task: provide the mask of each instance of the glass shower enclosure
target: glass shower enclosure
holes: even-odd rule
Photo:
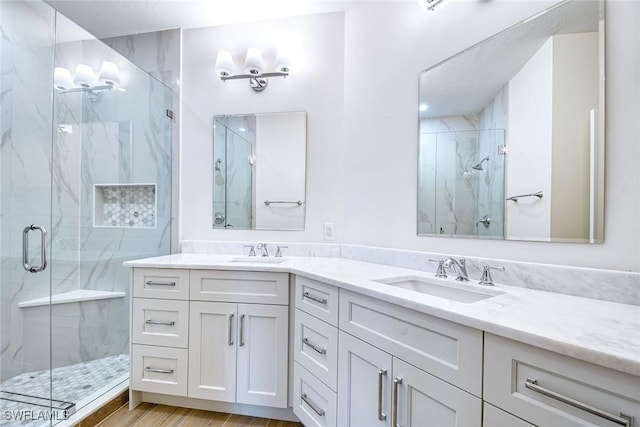
[[[126,260],[170,253],[171,233],[171,187],[172,91],[41,1],[1,1],[0,5],[1,47],[0,99],[0,425],[54,425],[128,378],[129,272],[121,264]]]

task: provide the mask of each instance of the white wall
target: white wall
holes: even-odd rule
[[[505,209],[506,217],[506,236],[511,239],[520,239],[524,237],[540,240],[549,240],[551,236],[551,213],[552,187],[551,183],[553,122],[553,41],[551,37],[530,59],[509,82],[508,143],[509,149],[506,172],[506,197],[524,194],[530,194],[540,191],[544,192],[542,198],[521,198],[518,202],[506,201]]]
[[[343,67],[344,13],[330,13],[272,20],[253,23],[187,30],[183,31],[183,121],[181,173],[181,239],[202,240],[239,240],[322,241],[322,222],[329,221],[337,223],[336,238],[340,238],[342,219],[343,147],[344,143],[343,120]],[[307,113],[307,143],[306,226],[304,231],[213,230],[211,226],[213,161],[212,122],[214,115],[252,113],[286,112],[303,111]],[[217,51],[224,49],[230,50],[238,62],[243,61],[247,47],[261,48],[266,64],[272,64],[278,44],[293,45],[295,67],[289,78],[270,78],[268,89],[257,94],[250,89],[247,80],[223,82],[213,74]]]
[[[544,2],[514,1],[473,2],[452,2],[431,14],[415,10],[415,3],[358,3],[350,5],[346,13],[345,78],[345,170],[345,210],[344,241],[354,243],[537,262],[640,271],[640,169],[636,166],[640,158],[640,44],[640,2],[628,1],[607,2],[607,130],[605,239],[602,245],[473,240],[416,237],[416,195],[418,72],[510,25],[550,5]],[[384,163],[392,172],[377,167]],[[365,74],[364,70],[383,70]],[[392,67],[394,72],[382,72]]]
[[[607,2],[607,128],[605,240],[599,245],[416,237],[417,139],[418,72],[557,2],[503,0],[490,2],[452,0],[431,14],[418,8],[415,2],[348,2],[344,22],[344,74],[342,70],[342,28],[339,14],[216,28],[185,31],[184,48],[185,131],[183,135],[182,191],[182,239],[321,241],[322,221],[336,221],[337,241],[474,256],[640,271],[640,160],[640,10],[640,1]],[[308,207],[305,232],[230,232],[210,230],[211,202],[210,182],[212,166],[209,122],[214,114],[246,112],[250,111],[307,111],[309,115],[309,139],[307,197]],[[309,75],[288,81],[274,81],[264,94],[252,94],[238,82],[222,83],[211,78],[215,52],[223,47],[239,50],[277,28],[298,32],[295,38],[310,46],[308,60],[314,62]]]

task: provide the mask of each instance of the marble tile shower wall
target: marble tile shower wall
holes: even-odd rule
[[[23,322],[16,302],[41,296],[48,291],[49,283],[47,275],[27,274],[21,268],[22,228],[33,223],[50,227],[51,220],[48,214],[50,203],[49,176],[46,170],[36,169],[28,172],[21,166],[26,163],[37,165],[49,165],[51,161],[51,94],[52,90],[54,31],[55,16],[52,9],[43,3],[29,2],[0,2],[1,47],[0,76],[1,90],[0,151],[2,184],[1,199],[2,214],[0,218],[0,258],[2,276],[0,280],[0,379],[11,377],[22,371],[23,343]],[[39,343],[46,346],[48,342],[47,338]]]
[[[476,163],[477,129],[478,123],[476,115],[470,115],[432,119],[422,119],[421,124],[419,169],[421,174],[419,181],[421,194],[419,205],[419,232],[433,234],[475,234],[476,182],[475,177],[470,168]]]

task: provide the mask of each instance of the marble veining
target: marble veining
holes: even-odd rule
[[[142,260],[124,262],[129,267],[170,268],[212,268],[230,270],[281,271],[304,276],[360,293],[468,326],[634,375],[640,375],[640,307],[631,305],[498,284],[492,289],[504,292],[500,295],[472,303],[461,303],[375,282],[375,279],[412,275],[424,276],[428,280],[455,282],[453,278],[435,279],[432,274],[392,266],[341,258],[307,257],[290,257],[283,263],[270,265],[230,262],[232,254],[179,254]],[[470,282],[469,287],[481,286]]]

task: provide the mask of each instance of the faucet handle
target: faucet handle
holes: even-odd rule
[[[494,270],[505,271],[505,267],[502,266],[496,267],[485,264],[483,267],[483,272],[481,278],[479,282],[480,285],[490,286],[494,285],[491,273],[492,268]]]
[[[254,257],[256,256],[255,247],[254,245],[244,245],[245,248],[250,248],[248,257]]]
[[[283,255],[281,249],[285,249],[289,247],[287,246],[277,246],[277,251],[276,249],[275,257],[282,257]]]
[[[429,261],[438,263],[438,266],[435,275],[435,277],[446,278],[447,276],[444,266],[445,259],[431,259],[430,257]]]

